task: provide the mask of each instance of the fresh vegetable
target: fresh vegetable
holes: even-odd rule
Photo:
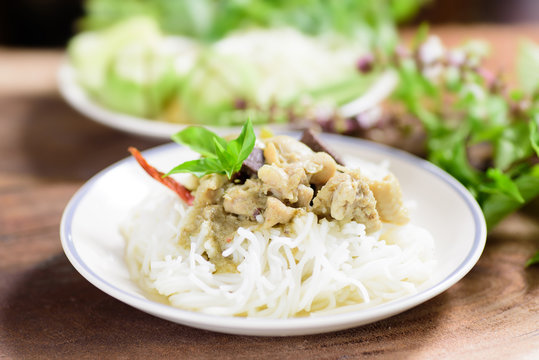
[[[83,30],[90,31],[100,30],[128,18],[141,15],[150,16],[156,20],[164,32],[173,35],[188,36],[206,42],[216,41],[241,28],[264,27],[293,27],[304,33],[315,36],[332,32],[351,38],[366,40],[372,43],[395,43],[396,37],[394,22],[409,19],[427,0],[271,0],[223,0],[174,0],[88,0],[85,7],[86,15],[80,23]]]
[[[180,109],[179,113],[167,116],[167,120],[174,122],[181,122],[205,124],[232,125],[241,124],[245,121],[227,121],[230,112],[235,110],[237,99],[241,99],[246,102],[252,100],[252,94],[256,94],[256,80],[257,74],[253,64],[238,56],[227,56],[208,49],[201,54],[187,76],[183,85],[176,95],[175,101]]]
[[[191,55],[185,53],[194,51],[195,46],[186,41],[172,44],[166,40],[153,20],[143,17],[130,19],[100,33],[84,33],[77,36],[70,42],[68,50],[72,64],[76,71],[77,80],[90,94],[94,98],[107,108],[124,113],[150,118],[156,118],[181,84],[181,77],[175,68],[175,58],[181,53],[183,57]]]
[[[203,156],[199,159],[193,160],[185,162],[173,168],[164,176],[168,176],[172,174],[188,172],[200,177],[211,173],[226,174],[229,179],[240,170],[244,160],[247,158],[254,148],[256,137],[250,120],[247,120],[243,126],[240,135],[235,139],[228,142],[211,131],[201,127],[189,127],[179,132],[172,136],[172,140],[189,147],[193,150],[198,152]]]
[[[153,19],[149,17],[130,18],[104,30],[82,33],[73,38],[69,47],[70,58],[79,82],[97,102],[110,109],[140,117],[184,123],[226,126],[243,124],[248,117],[256,123],[283,123],[291,120],[290,114],[294,114],[294,119],[307,117],[319,107],[334,108],[363,94],[379,75],[376,71],[365,74],[356,71],[356,60],[368,47],[363,43],[336,36],[312,37],[290,28],[252,29],[231,33],[225,38],[210,44],[178,36],[171,37],[161,32]]]
[[[190,0],[88,0],[86,4],[86,16],[79,22],[82,32],[72,39],[69,46],[70,59],[79,82],[97,102],[109,109],[139,117],[173,122],[225,126],[242,124],[249,117],[256,123],[281,123],[306,119],[315,114],[326,112],[362,95],[377,76],[373,71],[368,75],[355,72],[357,57],[371,50],[390,52],[398,41],[394,23],[412,15],[426,0],[273,0],[246,0],[242,1]]]
[[[482,54],[473,47],[446,51],[435,38],[428,38],[407,57],[400,60],[397,67],[401,75],[401,83],[395,95],[395,101],[402,102],[408,111],[420,120],[426,131],[426,146],[428,159],[448,171],[466,186],[476,198],[483,209],[489,230],[503,218],[539,195],[539,165],[535,165],[538,154],[534,151],[539,115],[539,106],[530,93],[513,97],[501,79],[490,75],[480,64]],[[470,149],[476,146],[482,146],[488,149],[488,153],[479,166],[470,162]]]
[[[446,49],[437,37],[426,37],[427,33],[423,27],[418,33],[412,49],[399,48],[393,57],[376,58],[374,65],[394,68],[399,74],[400,82],[392,98],[385,106],[384,111],[366,125],[362,114],[354,118],[344,120],[345,126],[338,126],[344,119],[332,118],[329,125],[321,122],[323,128],[359,136],[393,130],[399,123],[388,119],[412,119],[399,128],[400,144],[406,144],[406,138],[423,139],[422,155],[454,176],[474,195],[482,209],[490,230],[505,217],[539,196],[539,80],[535,75],[539,70],[539,47],[530,42],[523,43],[518,61],[521,78],[522,90],[510,90],[500,76],[495,76],[482,66],[482,60],[485,55],[485,45],[477,42],[453,49]],[[530,259],[529,265],[539,261],[537,255]],[[414,128],[411,124],[415,122],[421,126]],[[422,135],[417,137],[417,128]]]

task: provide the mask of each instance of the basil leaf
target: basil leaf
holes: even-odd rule
[[[175,167],[168,172],[165,176],[178,173],[191,173],[199,177],[209,174],[214,173],[223,173],[222,166],[218,160],[213,158],[202,158],[185,162]]]
[[[234,172],[234,166],[236,159],[235,155],[229,151],[230,144],[227,144],[226,148],[222,147],[219,143],[215,142],[215,147],[218,160],[224,173],[230,178]]]
[[[187,146],[204,156],[209,157],[216,157],[215,143],[217,143],[226,148],[226,141],[213,132],[202,127],[192,126],[172,135],[171,139],[176,142]]]
[[[243,162],[249,155],[252,151],[255,145],[256,137],[252,125],[252,121],[248,120],[243,127],[241,132],[237,139],[230,142],[227,150],[235,155],[237,159],[234,167],[240,167]]]
[[[249,119],[244,125],[240,134],[236,139],[228,143],[226,149],[218,152],[218,156],[224,167],[225,172],[229,178],[235,173],[240,170],[243,162],[249,155],[254,147],[256,137],[252,125],[252,123]]]
[[[183,163],[170,170],[165,176],[176,173],[189,172],[199,177],[212,173],[226,174],[229,179],[240,170],[242,165],[245,160],[253,150],[256,139],[251,120],[249,118],[244,125],[240,134],[236,139],[228,143],[225,140],[214,133],[201,127],[189,127],[172,136],[173,140],[177,142],[188,146],[202,155],[201,159],[189,161]]]

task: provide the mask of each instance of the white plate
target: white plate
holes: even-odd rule
[[[93,100],[77,82],[75,70],[68,62],[64,62],[59,69],[57,78],[60,94],[71,106],[84,115],[93,120],[107,126],[126,132],[147,137],[169,140],[171,135],[183,129],[186,125],[137,117],[107,109]],[[393,72],[386,72],[373,84],[365,94],[342,108],[342,113],[348,116],[367,110],[378,104],[391,94],[397,83],[397,75]],[[221,135],[240,132],[241,127],[215,127],[207,126],[207,128]],[[289,130],[289,126],[272,124],[271,128],[277,132]]]
[[[412,199],[418,204],[411,214],[413,222],[428,229],[434,237],[438,264],[433,274],[432,285],[411,296],[359,311],[327,316],[285,319],[268,319],[213,316],[179,309],[150,300],[130,279],[123,257],[124,251],[124,242],[118,231],[118,226],[130,209],[143,199],[154,186],[160,186],[145,173],[132,158],[125,159],[107,168],[88,181],[73,197],[64,211],[60,232],[64,251],[75,268],[89,281],[104,292],[140,310],[171,321],[203,329],[235,334],[277,336],[310,334],[334,331],[358,326],[389,317],[422,303],[444,291],[462,278],[478,260],[484,247],[486,238],[486,226],[481,210],[473,198],[461,184],[442,170],[423,160],[403,152],[370,142],[333,135],[322,136],[337,152],[376,162],[389,160],[391,169],[400,180],[406,201]],[[149,162],[162,169],[169,169],[194,153],[175,144],[168,144],[143,152]]]

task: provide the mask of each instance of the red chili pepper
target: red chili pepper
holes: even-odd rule
[[[137,161],[142,168],[153,178],[167,187],[179,195],[179,196],[186,204],[191,205],[193,204],[194,196],[186,188],[171,177],[163,177],[164,173],[160,172],[148,163],[137,149],[133,147],[129,147],[128,150],[133,156]]]

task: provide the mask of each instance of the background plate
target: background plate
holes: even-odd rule
[[[172,135],[189,125],[180,124],[137,117],[107,109],[93,100],[77,82],[75,69],[65,60],[59,68],[57,79],[60,94],[71,106],[84,115],[93,120],[107,126],[126,132],[141,136],[169,140]],[[366,110],[378,104],[391,94],[397,83],[397,75],[393,72],[388,72],[381,75],[379,79],[373,84],[365,94],[342,108],[343,114],[352,115]],[[205,127],[219,134],[238,134],[241,130],[240,126],[229,127],[207,126]],[[270,127],[277,132],[290,130],[289,126],[284,124],[271,124]]]

